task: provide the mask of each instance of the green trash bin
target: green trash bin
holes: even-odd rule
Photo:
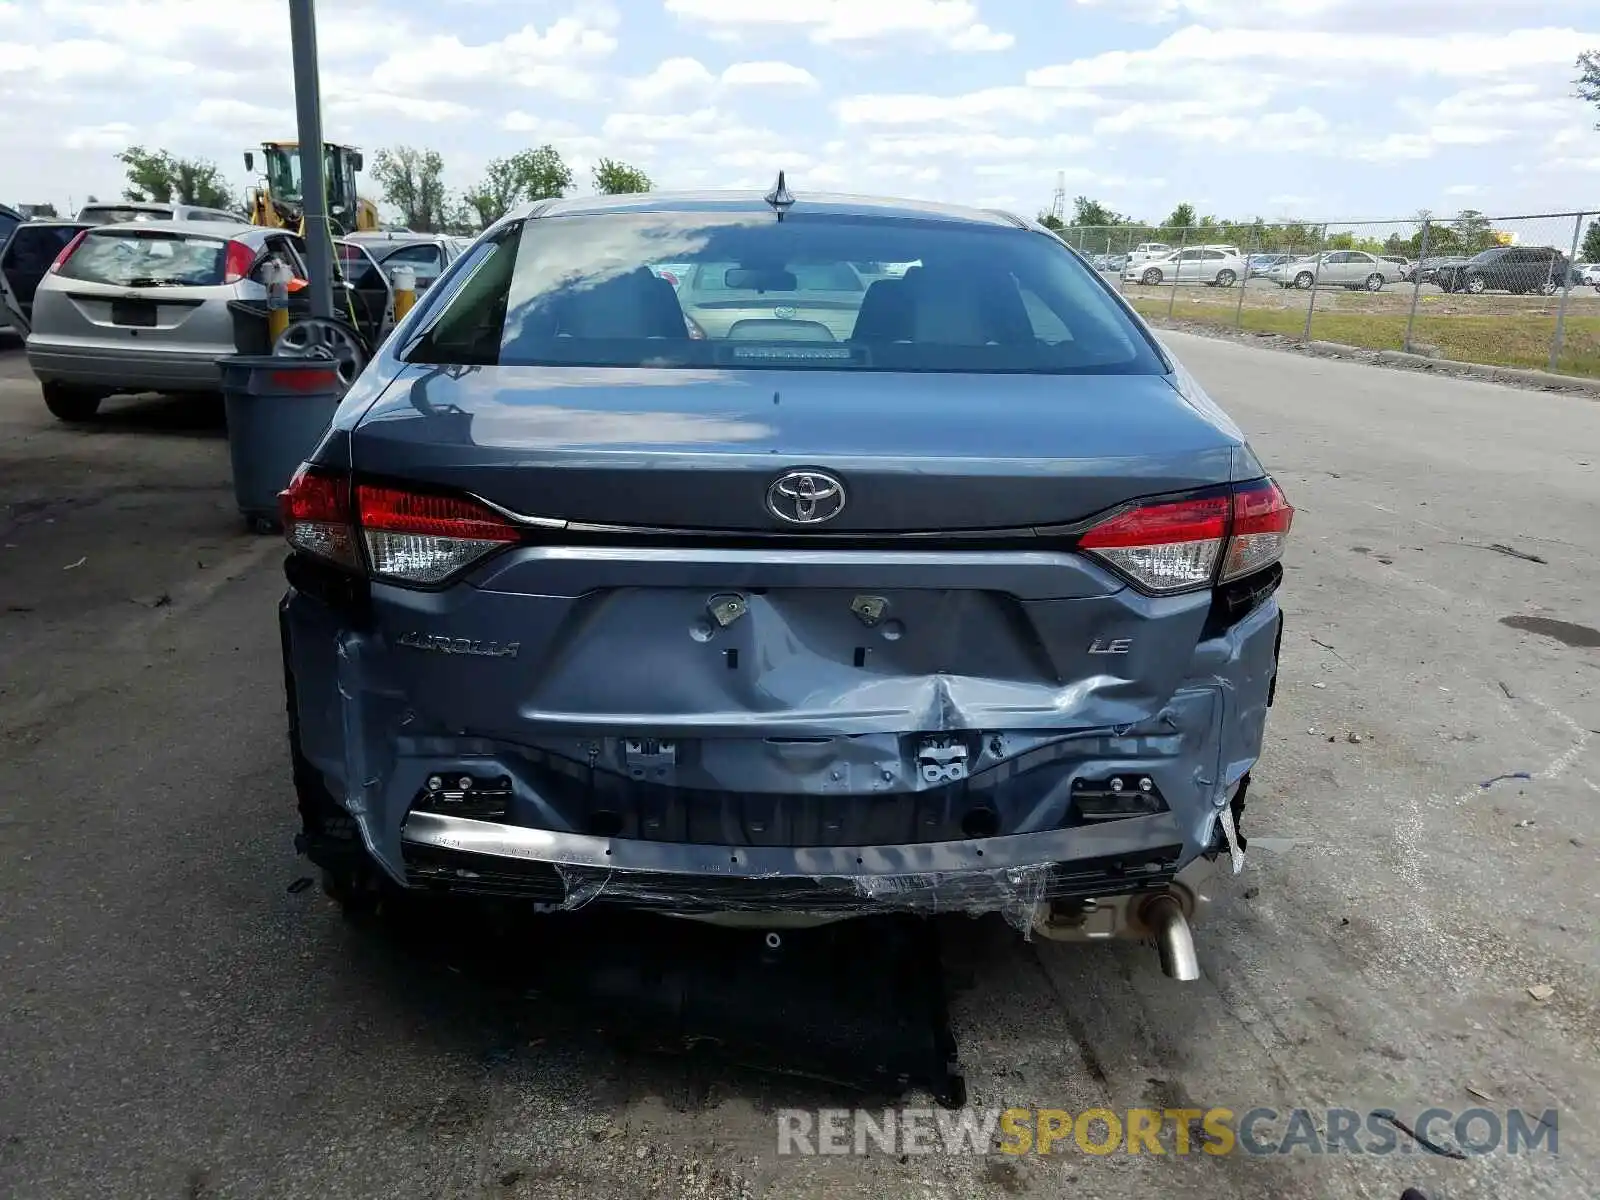
[[[335,362],[321,359],[242,355],[220,358],[220,364],[235,495],[240,513],[253,530],[264,533],[280,531],[278,494],[322,439],[343,395]]]

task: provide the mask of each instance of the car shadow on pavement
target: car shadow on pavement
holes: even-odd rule
[[[159,433],[200,438],[225,438],[227,433],[224,405],[220,394],[195,394],[173,395],[142,394],[137,396],[107,400],[93,420],[73,427],[87,433]]]
[[[751,1091],[764,1092],[774,1076],[789,1076],[803,1094],[820,1084],[822,1096],[894,1099],[919,1088],[947,1106],[965,1103],[964,1087],[953,1071],[957,1051],[949,1029],[935,924],[911,918],[869,917],[808,930],[729,929],[650,914],[600,909],[550,915],[458,898],[409,900],[361,933],[376,935],[363,964],[384,993],[428,1008],[424,1025],[459,1037],[472,1031],[472,1050],[488,1064],[507,1061],[531,1044],[600,1041],[594,1049],[656,1066],[649,1073],[677,1077],[748,1072]]]

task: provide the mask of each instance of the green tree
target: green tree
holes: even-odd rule
[[[648,192],[652,187],[652,182],[648,175],[640,169],[603,157],[593,168],[593,180],[596,191],[602,194],[622,194]]]
[[[1592,263],[1600,263],[1600,220],[1593,220],[1588,226],[1580,250],[1580,259],[1585,262]]]
[[[522,151],[509,157],[492,160],[487,166],[484,179],[464,194],[463,200],[475,214],[481,227],[486,227],[502,217],[520,202],[563,195],[574,185],[572,171],[552,145]]]
[[[463,194],[463,202],[475,217],[480,228],[486,228],[507,214],[520,199],[520,185],[511,160],[498,157],[487,164],[484,179]]]
[[[1128,218],[1085,196],[1078,196],[1073,201],[1073,214],[1071,224],[1076,227],[1102,227],[1123,225],[1128,222]]]
[[[574,186],[573,172],[553,146],[546,144],[536,148],[522,151],[512,157],[510,162],[523,199],[530,200],[562,196]],[[646,185],[642,188],[628,190],[649,190],[649,181],[642,173],[637,176]]]
[[[1576,86],[1576,95],[1582,99],[1600,107],[1600,50],[1590,50],[1579,54],[1576,65],[1580,73],[1574,82]],[[1600,122],[1595,127],[1600,130]]]
[[[399,209],[407,228],[421,232],[441,231],[449,224],[451,215],[443,177],[443,157],[435,150],[402,145],[378,150],[370,172],[386,202]]]
[[[1449,227],[1460,247],[1457,252],[1470,255],[1478,253],[1493,246],[1495,242],[1491,221],[1477,210],[1466,209],[1459,212]]]
[[[1167,219],[1163,228],[1175,230],[1192,227],[1197,224],[1196,211],[1193,205],[1186,202],[1177,205]]]
[[[128,201],[171,202],[230,209],[239,207],[238,199],[224,181],[218,167],[208,160],[179,158],[162,149],[148,150],[136,144],[115,156],[125,167],[128,182],[123,194]]]
[[[1066,228],[1065,223],[1052,213],[1045,212],[1038,215],[1039,223],[1048,229],[1058,232]]]

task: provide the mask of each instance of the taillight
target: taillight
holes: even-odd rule
[[[685,314],[684,318],[686,330],[689,338],[693,340],[702,340],[707,337],[702,327],[689,315]]]
[[[1205,497],[1152,503],[1125,511],[1088,530],[1078,544],[1115,567],[1149,591],[1163,593],[1181,591],[1209,583],[1214,579],[1230,516],[1230,498],[1224,494]]]
[[[78,232],[57,255],[47,270],[47,274],[55,274],[63,267],[75,252],[89,231],[85,229]]]
[[[418,494],[391,487],[358,484],[356,488],[358,519],[372,573],[378,577],[424,585],[436,584],[482,558],[522,538],[519,526],[481,503],[463,498]]]
[[[1083,533],[1078,546],[1109,564],[1147,591],[1162,594],[1186,591],[1243,576],[1273,564],[1282,554],[1294,512],[1275,483],[1265,480],[1210,495],[1155,501],[1121,512]]]
[[[281,518],[286,539],[296,549],[354,570],[361,570],[361,563],[355,540],[350,499],[350,484],[346,477],[325,473],[303,465],[279,497]]]
[[[1226,581],[1250,574],[1276,562],[1282,557],[1295,512],[1273,480],[1266,480],[1235,487],[1233,501],[1233,521],[1228,548],[1221,567],[1220,580]]]
[[[246,243],[231,239],[226,245],[224,268],[224,283],[229,284],[237,283],[248,277],[256,259],[256,251]]]

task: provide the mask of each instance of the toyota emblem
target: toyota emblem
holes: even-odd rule
[[[792,319],[796,314],[796,310],[793,306],[783,305],[779,305],[774,308],[773,312],[775,318],[782,320]]]
[[[767,507],[774,516],[783,521],[795,524],[819,524],[836,518],[845,506],[846,498],[843,483],[833,475],[818,471],[795,470],[786,473],[774,480],[767,491]]]

